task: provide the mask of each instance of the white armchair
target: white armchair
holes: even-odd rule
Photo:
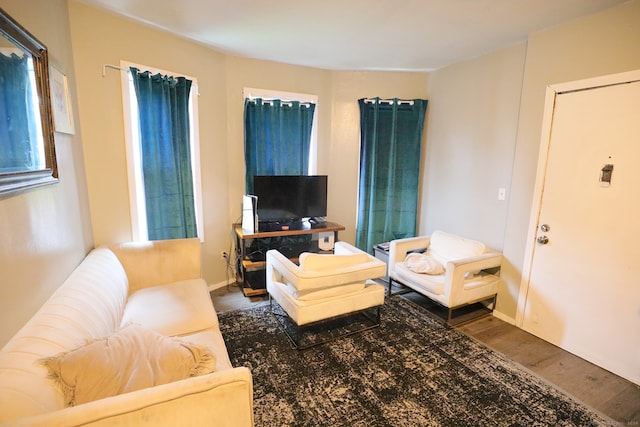
[[[310,327],[324,321],[347,315],[372,311],[376,312],[374,318],[368,317],[373,323],[364,328],[348,331],[349,334],[380,325],[380,307],[384,304],[385,288],[371,280],[385,275],[386,271],[385,263],[345,242],[335,242],[334,254],[303,253],[299,256],[299,266],[276,250],[268,250],[266,258],[266,286],[270,299],[271,311],[279,322],[297,349],[309,347],[303,341],[303,327]],[[274,299],[294,324],[296,330],[291,334],[272,305]],[[312,345],[321,343],[316,341]]]
[[[483,243],[440,231],[434,231],[430,237],[426,236],[400,239],[390,242],[388,271],[389,277],[389,294],[391,294],[392,284],[396,282],[421,294],[447,308],[447,324],[458,324],[453,317],[455,310],[479,302],[486,302],[484,314],[492,312],[496,302],[497,290],[500,279],[499,275],[503,254],[487,249]]]

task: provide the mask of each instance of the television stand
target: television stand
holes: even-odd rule
[[[281,221],[266,221],[258,223],[258,228],[259,232],[289,231],[290,230],[300,230],[304,229],[305,221],[301,220],[283,220]]]
[[[319,240],[326,237],[326,233],[333,234],[334,241],[338,241],[338,232],[345,230],[345,226],[327,221],[322,223],[312,224],[307,221],[302,221],[299,229],[291,229],[283,230],[280,223],[280,229],[269,231],[262,231],[259,226],[258,233],[252,233],[242,229],[241,224],[233,224],[234,233],[236,240],[236,279],[246,297],[266,295],[266,252],[271,249],[276,249],[295,262],[302,252],[309,252],[324,253],[333,251],[320,251],[319,246]]]

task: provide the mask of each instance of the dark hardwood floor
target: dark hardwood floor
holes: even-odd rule
[[[458,329],[495,350],[500,352],[589,406],[621,423],[622,426],[640,426],[640,387],[616,375],[518,328],[491,315],[481,319],[459,326]]]
[[[619,426],[640,426],[640,387],[610,372],[580,358],[493,316],[486,317],[457,326],[457,329],[474,338],[491,348],[503,354],[592,408],[617,421]],[[246,298],[235,285],[216,290],[211,293],[214,305],[219,312],[248,307],[266,301],[266,297]],[[411,292],[407,297],[419,303],[423,302],[428,306],[428,299]]]

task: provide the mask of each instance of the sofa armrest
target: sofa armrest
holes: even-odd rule
[[[244,366],[232,369],[213,373],[140,390],[36,416],[10,421],[11,426],[46,426],[51,427],[84,426],[109,426],[116,425],[173,427],[178,425],[191,426],[218,426],[222,427],[253,426],[253,388],[250,370]]]
[[[129,292],[131,293],[139,289],[155,285],[171,283],[177,281],[201,278],[201,265],[200,242],[196,237],[187,239],[177,239],[140,242],[131,242],[116,244],[108,246],[118,258],[126,273],[129,283]]]
[[[388,273],[390,277],[395,278],[395,264],[404,261],[408,252],[415,250],[426,248],[429,246],[430,241],[430,237],[426,236],[421,236],[419,237],[415,237],[392,240],[390,243],[389,248]]]
[[[448,262],[446,266],[447,274],[451,273],[463,277],[468,273],[494,268],[500,268],[502,261],[502,254],[495,252],[489,252],[480,255]]]
[[[450,306],[455,306],[461,301],[467,302],[468,298],[464,296],[465,292],[465,280],[467,280],[467,274],[491,269],[495,269],[497,274],[500,269],[503,257],[501,253],[489,252],[480,255],[448,262],[446,266],[445,277],[445,295],[449,300]],[[496,283],[495,280],[487,280],[488,275],[479,280],[486,285]],[[475,281],[474,276],[471,276],[470,281]]]

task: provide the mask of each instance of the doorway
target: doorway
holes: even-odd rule
[[[525,330],[635,383],[640,385],[640,272],[637,267],[640,260],[640,72],[632,72],[548,87],[538,172],[527,247],[527,259],[519,303],[517,324]]]

